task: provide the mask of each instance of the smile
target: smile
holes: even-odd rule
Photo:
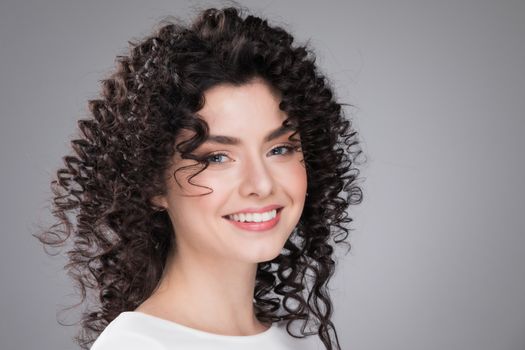
[[[240,222],[265,222],[270,220],[276,217],[277,213],[277,209],[275,209],[262,213],[242,213],[230,215],[227,216],[228,219]]]
[[[239,228],[244,230],[255,231],[265,231],[270,229],[274,227],[279,222],[281,214],[282,208],[274,209],[267,212],[261,213],[242,213],[238,214],[228,215],[224,217],[229,222]]]

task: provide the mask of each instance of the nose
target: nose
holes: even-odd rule
[[[265,197],[273,193],[274,187],[274,181],[271,170],[265,162],[264,160],[259,157],[252,157],[246,161],[242,170],[242,181],[239,189],[242,196],[254,196]]]

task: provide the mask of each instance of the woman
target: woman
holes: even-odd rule
[[[344,244],[349,232],[347,206],[361,202],[362,191],[355,183],[359,171],[351,167],[360,151],[349,121],[345,120],[325,78],[319,73],[306,47],[292,45],[293,37],[280,27],[273,27],[260,17],[246,16],[234,8],[204,10],[189,27],[173,23],[164,24],[156,33],[134,45],[127,56],[119,56],[117,70],[103,82],[102,97],[89,103],[92,118],[79,121],[81,136],[72,142],[73,155],[65,157],[65,167],[59,170],[53,183],[55,214],[60,222],[38,238],[47,245],[59,245],[72,241],[67,268],[78,284],[83,302],[94,299],[83,316],[79,345],[96,350],[122,349],[290,349],[299,346],[295,337],[318,334],[326,349],[340,349],[337,333],[331,320],[332,304],[326,286],[335,269],[332,242]],[[300,336],[290,332],[291,322],[303,320]],[[286,321],[286,333],[276,327]],[[306,332],[306,325],[315,324],[315,330]]]

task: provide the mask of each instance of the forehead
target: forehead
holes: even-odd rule
[[[281,99],[278,93],[273,89],[267,83],[260,79],[254,79],[248,83],[240,85],[222,84],[215,86],[204,93],[205,104],[202,109],[198,112],[199,116],[207,122],[210,127],[214,127],[218,129],[225,127],[232,127],[238,124],[242,124],[246,127],[256,124],[273,123],[281,123],[286,118],[286,114],[279,107]]]
[[[289,128],[282,128],[283,121],[287,119],[287,114],[278,107],[281,100],[278,93],[262,80],[258,79],[242,85],[220,84],[204,92],[205,103],[202,109],[196,113],[196,117],[203,120],[208,124],[210,136],[207,141],[217,141],[224,144],[237,144],[254,140],[263,140],[267,142],[295,129]],[[184,140],[192,136],[194,132],[187,130],[181,130],[179,140]]]

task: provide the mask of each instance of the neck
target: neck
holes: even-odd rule
[[[177,252],[168,259],[163,277],[156,291],[137,310],[197,329],[212,333],[227,335],[250,335],[260,333],[268,328],[256,319],[253,302],[257,264],[250,264],[221,260],[216,257],[192,255],[184,252],[192,252],[185,249]]]

